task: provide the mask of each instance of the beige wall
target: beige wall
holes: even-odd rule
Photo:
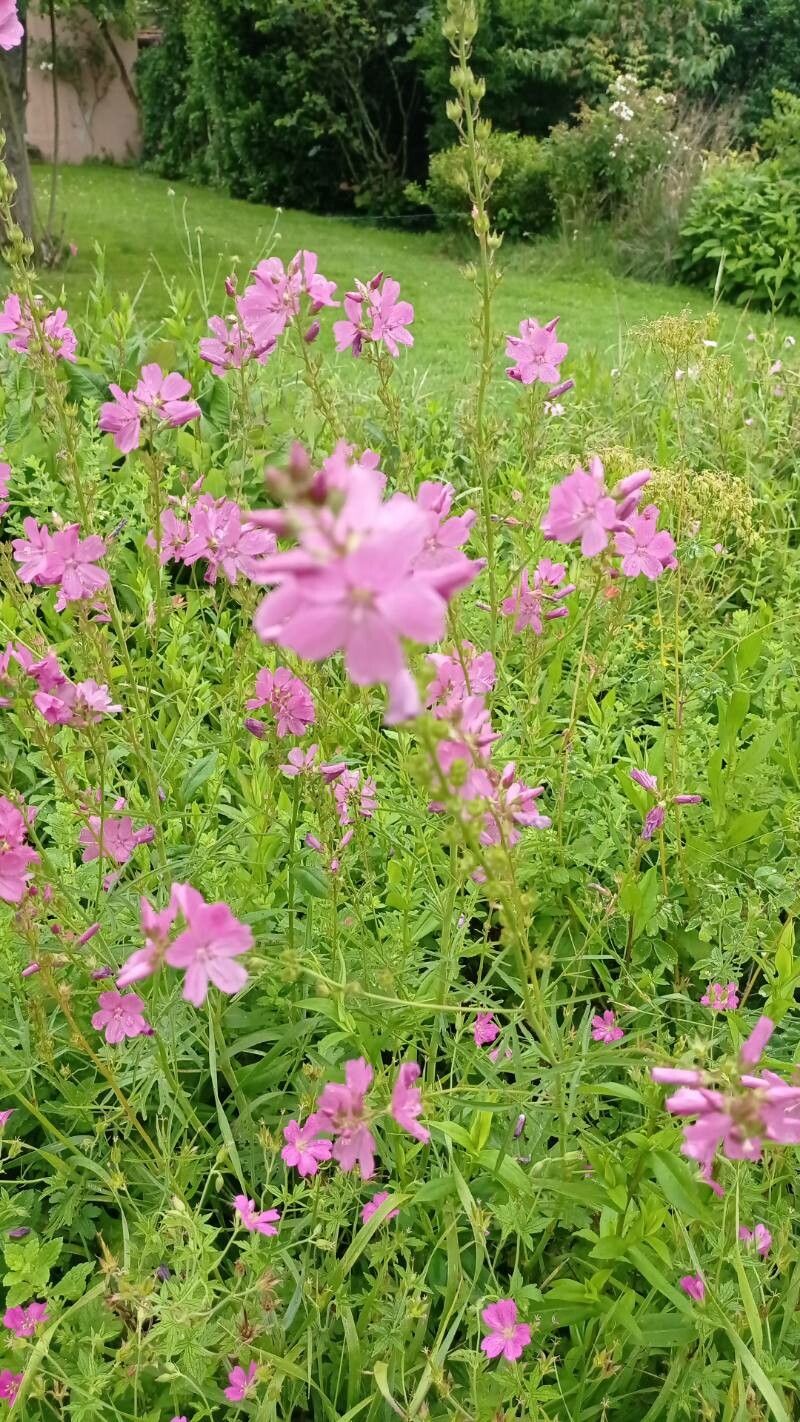
[[[94,156],[122,161],[139,155],[140,141],[137,112],[119,75],[118,67],[93,18],[80,8],[69,21],[59,21],[58,38],[62,59],[57,67],[62,73],[58,83],[60,119],[59,155],[65,163],[79,163]],[[50,35],[48,20],[30,8],[28,18],[28,44],[29,48],[27,128],[29,144],[47,158],[52,158],[54,127],[52,73],[41,65],[49,63]],[[136,41],[123,39],[115,34],[115,43],[133,82],[137,51]],[[62,74],[65,64],[69,69],[69,80]]]

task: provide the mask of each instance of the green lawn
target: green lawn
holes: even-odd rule
[[[217,307],[223,305],[222,279],[237,257],[244,270],[258,259],[272,226],[275,210],[230,199],[218,192],[166,181],[133,169],[88,166],[65,169],[59,191],[66,238],[80,249],[66,271],[48,274],[46,281],[56,291],[63,281],[68,305],[78,313],[91,279],[97,242],[105,251],[107,276],[114,290],[136,292],[141,286],[140,307],[146,317],[155,319],[165,309],[160,268],[169,279],[186,274],[186,232],[200,232],[205,266]],[[380,268],[398,279],[416,309],[414,360],[433,375],[462,373],[467,362],[473,294],[459,263],[437,234],[378,227],[366,221],[315,216],[287,210],[279,218],[277,252],[286,259],[301,245],[318,251],[321,269],[346,289],[355,275],[366,279]],[[578,350],[594,349],[611,365],[618,364],[618,351],[626,327],[640,320],[689,307],[697,314],[708,309],[711,297],[695,290],[618,278],[587,257],[577,259],[555,242],[510,246],[501,253],[505,274],[497,299],[498,323],[511,332],[523,316],[534,315],[542,321],[560,313],[564,338]],[[734,308],[722,308],[722,329],[731,334],[738,324],[751,325],[751,317]],[[47,168],[38,168],[35,179],[43,191],[47,181]]]

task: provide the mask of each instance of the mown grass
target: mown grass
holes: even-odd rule
[[[64,169],[59,192],[66,236],[79,250],[66,270],[44,275],[45,284],[57,291],[63,284],[67,305],[79,312],[88,292],[101,247],[112,290],[138,294],[139,309],[147,322],[164,313],[163,279],[188,282],[187,242],[200,243],[212,310],[222,306],[224,276],[237,262],[243,272],[254,263],[268,240],[276,217],[275,209],[230,199],[220,192],[167,181],[130,168],[86,166]],[[301,245],[318,251],[321,269],[346,289],[356,275],[366,279],[381,268],[398,279],[416,309],[414,364],[429,371],[436,383],[446,376],[460,377],[470,359],[470,326],[474,295],[459,258],[437,233],[377,226],[366,220],[323,217],[287,209],[277,218],[276,249],[286,260]],[[695,315],[709,309],[711,295],[675,285],[645,283],[615,275],[589,250],[571,250],[567,242],[548,241],[529,245],[509,245],[503,252],[504,274],[496,305],[498,325],[513,331],[523,315],[534,315],[543,320],[560,313],[565,336],[577,351],[594,352],[610,367],[618,364],[626,326],[688,307]],[[720,308],[721,334],[731,336],[737,327],[762,326],[768,318],[725,306]],[[36,169],[36,184],[44,193],[50,169]]]

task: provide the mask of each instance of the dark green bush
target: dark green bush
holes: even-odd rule
[[[797,177],[783,172],[775,161],[758,162],[753,155],[733,155],[712,164],[696,191],[681,230],[680,270],[689,279],[712,289],[718,281],[723,296],[741,303],[750,302],[791,311],[800,310],[800,182]]]
[[[535,138],[491,130],[484,138],[490,162],[501,165],[501,170],[493,185],[491,206],[492,218],[499,228],[514,239],[544,231],[553,221],[553,206],[550,192],[546,149]],[[414,198],[431,209],[439,226],[451,230],[467,230],[469,222],[469,204],[463,148],[455,146],[432,155],[426,189],[414,189]]]

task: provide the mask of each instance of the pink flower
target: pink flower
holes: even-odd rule
[[[679,1280],[680,1286],[688,1296],[698,1303],[703,1304],[705,1297],[705,1284],[703,1278],[699,1275],[685,1275]]]
[[[313,769],[319,749],[316,744],[312,744],[305,751],[300,747],[293,747],[288,753],[286,762],[279,767],[283,774],[290,778],[309,772]]]
[[[237,301],[237,309],[240,317],[256,343],[261,344],[276,340],[300,313],[301,297],[306,297],[311,315],[324,308],[339,305],[332,297],[337,285],[317,272],[317,256],[313,252],[302,250],[297,252],[285,269],[280,258],[271,257],[261,261],[252,273],[255,280]]]
[[[486,798],[487,804],[479,839],[483,846],[500,845],[504,840],[511,847],[521,839],[520,825],[525,828],[548,829],[553,821],[539,811],[537,802],[544,793],[544,786],[531,787],[516,778],[515,762],[509,762],[500,773],[492,769],[484,770],[469,778],[465,787],[467,798]]]
[[[202,495],[191,510],[186,538],[176,555],[189,567],[201,559],[208,562],[204,581],[215,584],[219,571],[223,572],[231,585],[235,584],[240,574],[249,580],[258,579],[261,558],[276,551],[276,537],[270,530],[254,526],[235,502],[222,498],[215,500],[209,495]]]
[[[423,1107],[420,1089],[416,1083],[421,1074],[420,1066],[414,1062],[401,1064],[391,1097],[390,1112],[395,1121],[406,1131],[422,1143],[427,1143],[431,1137],[429,1131],[419,1124],[418,1118],[422,1113]]]
[[[629,773],[632,780],[641,787],[655,794],[658,794],[658,784],[655,776],[643,769],[632,768]]]
[[[300,546],[264,559],[258,581],[277,585],[256,612],[255,627],[262,640],[283,646],[310,660],[321,660],[341,649],[350,679],[357,685],[387,684],[390,691],[389,722],[415,715],[420,705],[418,691],[406,667],[401,638],[425,643],[438,642],[443,635],[448,599],[475,579],[481,567],[455,548],[448,550],[445,560],[421,565],[431,533],[431,512],[399,492],[383,501],[384,477],[371,466],[352,464],[346,490],[329,493],[337,507],[293,506]]]
[[[378,1191],[364,1206],[361,1212],[362,1223],[366,1224],[378,1211],[383,1202],[389,1198],[389,1192],[385,1191]],[[399,1209],[395,1209],[388,1212],[384,1222],[385,1223],[399,1215]]]
[[[159,554],[159,563],[163,566],[171,560],[181,561],[186,543],[189,538],[189,525],[185,520],[179,519],[172,507],[161,510],[159,524],[158,537],[153,529],[149,532],[145,541],[147,546]]]
[[[362,780],[361,770],[353,770],[343,767],[332,781],[333,785],[333,794],[337,809],[339,822],[342,827],[352,824],[352,813],[356,813],[366,819],[372,818],[378,805],[375,780],[371,777],[367,777]]]
[[[8,1122],[15,1112],[13,1107],[2,1111],[0,1111],[0,1130],[4,1129]]]
[[[163,910],[156,911],[145,896],[140,899],[140,920],[145,939],[145,947],[134,951],[129,957],[117,977],[117,987],[124,987],[151,976],[161,964],[179,908],[172,898]]]
[[[99,1010],[94,1013],[91,1019],[91,1025],[98,1031],[104,1030],[106,1041],[111,1044],[116,1044],[127,1038],[133,1038],[141,1034],[149,1035],[151,1030],[143,1014],[146,1006],[145,1002],[135,993],[124,996],[114,989],[100,994],[98,999]]]
[[[51,574],[53,563],[51,535],[46,525],[39,526],[34,518],[28,517],[23,520],[24,538],[12,540],[13,559],[22,567],[17,571],[21,581],[39,586],[47,585],[56,580]]]
[[[33,701],[37,709],[50,725],[64,725],[69,724],[81,727],[99,723],[103,716],[119,713],[122,709],[120,705],[112,702],[107,685],[100,685],[91,679],[75,684],[67,682],[53,691],[40,691],[34,694]]]
[[[641,839],[648,842],[657,831],[661,829],[666,819],[667,801],[660,798],[658,803],[648,810],[644,820],[641,832]],[[656,777],[644,770],[633,768],[629,773],[633,781],[652,795],[659,796],[660,792]],[[702,796],[694,794],[681,794],[671,797],[671,804],[685,805],[702,803]]]
[[[128,453],[140,444],[142,419],[150,417],[171,427],[178,427],[200,417],[201,411],[196,402],[186,398],[191,392],[191,384],[176,371],[165,375],[158,364],[152,363],[142,367],[140,378],[132,392],[125,392],[116,384],[109,385],[113,400],[102,405],[98,424],[103,432],[111,433],[120,452]]]
[[[282,1129],[286,1143],[281,1152],[281,1157],[287,1166],[296,1168],[301,1177],[312,1176],[316,1174],[321,1163],[330,1159],[332,1152],[332,1141],[315,1136],[316,1124],[314,1118],[310,1118],[309,1122],[303,1127],[296,1120],[292,1120]]]
[[[17,11],[16,0],[0,0],[0,48],[6,51],[19,47],[24,37],[24,29],[18,17]]]
[[[255,696],[246,702],[247,709],[256,710],[268,706],[275,716],[278,736],[303,735],[307,726],[313,724],[315,719],[314,703],[308,686],[287,668],[280,666],[273,672],[267,668],[262,668],[257,675],[255,685]]]
[[[700,1000],[702,1004],[715,1012],[726,1011],[735,1011],[739,1007],[737,986],[733,981],[724,986],[719,983],[709,984],[706,992]]]
[[[237,1364],[228,1374],[229,1386],[224,1389],[224,1394],[230,1402],[242,1402],[253,1390],[257,1382],[258,1370],[256,1362],[251,1362],[246,1370]]]
[[[9,348],[17,353],[29,354],[31,341],[52,359],[64,359],[71,363],[76,361],[77,343],[74,331],[67,325],[67,312],[62,308],[45,315],[39,298],[35,299],[34,308],[27,307],[23,308],[19,297],[14,293],[6,298],[0,318],[0,333],[10,336]],[[3,28],[2,7],[0,2],[0,36]]]
[[[369,1126],[365,1098],[373,1077],[372,1069],[362,1058],[345,1062],[345,1084],[329,1083],[324,1087],[319,1099],[316,1112],[308,1119],[306,1130],[313,1128],[315,1133],[334,1137],[332,1156],[346,1173],[358,1165],[362,1178],[369,1179],[374,1173],[374,1155],[376,1144]]]
[[[769,1252],[772,1242],[772,1236],[765,1224],[757,1223],[752,1231],[743,1226],[739,1228],[738,1235],[740,1240],[747,1243],[754,1243],[758,1254],[763,1257]]]
[[[250,927],[236,919],[225,902],[207,903],[199,892],[189,885],[173,884],[172,897],[188,925],[175,939],[165,953],[165,960],[169,966],[186,969],[183,992],[183,998],[198,1007],[204,1002],[211,982],[224,993],[232,995],[241,990],[248,980],[248,972],[235,958],[253,948],[253,934]]]
[[[612,1009],[606,1009],[602,1015],[596,1013],[592,1019],[592,1040],[612,1043],[622,1039],[624,1035],[624,1030],[616,1024],[616,1015]]]
[[[561,587],[566,574],[565,564],[554,564],[548,559],[542,559],[534,571],[532,587],[529,583],[528,568],[523,569],[516,591],[502,602],[503,615],[515,617],[514,632],[519,633],[530,627],[539,636],[543,631],[543,619],[552,620],[566,616],[568,610],[560,605],[565,598],[575,591],[575,585],[571,584]]]
[[[481,1349],[490,1358],[503,1357],[510,1362],[516,1362],[531,1340],[531,1329],[529,1325],[517,1322],[517,1305],[512,1299],[501,1299],[483,1309],[481,1316],[482,1321],[488,1332],[481,1342]]]
[[[603,466],[599,459],[592,458],[588,472],[579,467],[550,489],[550,506],[541,521],[541,528],[546,538],[568,544],[580,539],[582,554],[587,557],[595,556],[607,547],[610,532],[618,522],[617,504],[605,487]]]
[[[407,328],[414,319],[414,308],[408,301],[398,301],[400,287],[397,281],[380,273],[367,284],[356,281],[357,291],[346,293],[343,304],[347,320],[334,322],[333,331],[337,349],[340,353],[349,348],[355,357],[360,356],[364,342],[383,343],[395,359],[399,354],[398,345],[413,346],[413,337]]]
[[[78,841],[84,848],[82,863],[89,863],[101,857],[109,859],[120,866],[128,862],[139,845],[152,842],[155,831],[151,825],[134,831],[131,816],[102,818],[98,815],[90,815],[86,824],[79,833]]]
[[[274,1209],[258,1212],[255,1207],[255,1202],[241,1193],[234,1198],[233,1203],[235,1212],[240,1218],[245,1229],[249,1232],[257,1232],[265,1236],[276,1236],[278,1232],[275,1226],[280,1220],[280,1212]]]
[[[62,308],[57,308],[54,312],[47,315],[42,323],[41,338],[43,346],[54,359],[62,359],[72,363],[76,361],[77,341],[74,331],[67,323],[68,319],[67,312]]]
[[[492,1043],[500,1034],[501,1029],[495,1020],[492,1013],[478,1013],[473,1028],[473,1036],[476,1045],[483,1046]]]
[[[35,818],[36,809],[31,807],[19,807],[5,796],[0,796],[0,898],[8,903],[19,904],[25,895],[28,883],[32,876],[32,867],[40,862],[40,855],[26,845],[27,833]]]
[[[534,318],[524,319],[519,326],[519,336],[507,336],[506,354],[517,363],[506,370],[509,378],[529,386],[537,381],[552,385],[559,381],[559,366],[568,354],[568,345],[557,340],[556,328],[560,318],[556,317],[542,327]]]
[[[8,497],[11,474],[11,466],[4,462],[0,462],[0,517],[4,516],[7,512],[9,507]]]
[[[657,580],[664,571],[678,566],[674,553],[675,543],[671,534],[665,530],[657,531],[659,511],[655,505],[649,505],[641,514],[634,513],[629,516],[624,528],[615,532],[615,549],[622,557],[621,570],[625,576],[635,577],[641,574],[650,581]]]
[[[213,336],[200,339],[199,352],[202,359],[210,364],[214,375],[221,378],[230,369],[239,369],[254,359],[263,366],[275,349],[276,337],[271,337],[259,344],[255,342],[251,333],[236,316],[226,318],[214,316],[207,322]]]
[[[71,602],[93,599],[100,590],[109,584],[109,575],[107,571],[94,565],[106,554],[106,546],[102,538],[94,534],[81,540],[78,525],[74,524],[54,534],[51,541],[50,580],[58,584],[60,591],[55,605],[56,611],[60,611]]]
[[[464,640],[461,644],[462,660],[459,656],[429,653],[427,659],[433,666],[437,675],[427,688],[426,705],[434,710],[434,714],[440,719],[446,717],[470,695],[489,693],[495,686],[495,661],[491,652],[475,653],[475,647],[469,642]]]
[[[0,1399],[5,1400],[11,1407],[15,1400],[24,1375],[23,1373],[16,1374],[9,1369],[3,1369],[0,1373]]]
[[[46,1321],[48,1317],[47,1304],[42,1302],[33,1302],[24,1307],[17,1306],[8,1308],[3,1317],[3,1325],[18,1337],[32,1337],[38,1325]]]

